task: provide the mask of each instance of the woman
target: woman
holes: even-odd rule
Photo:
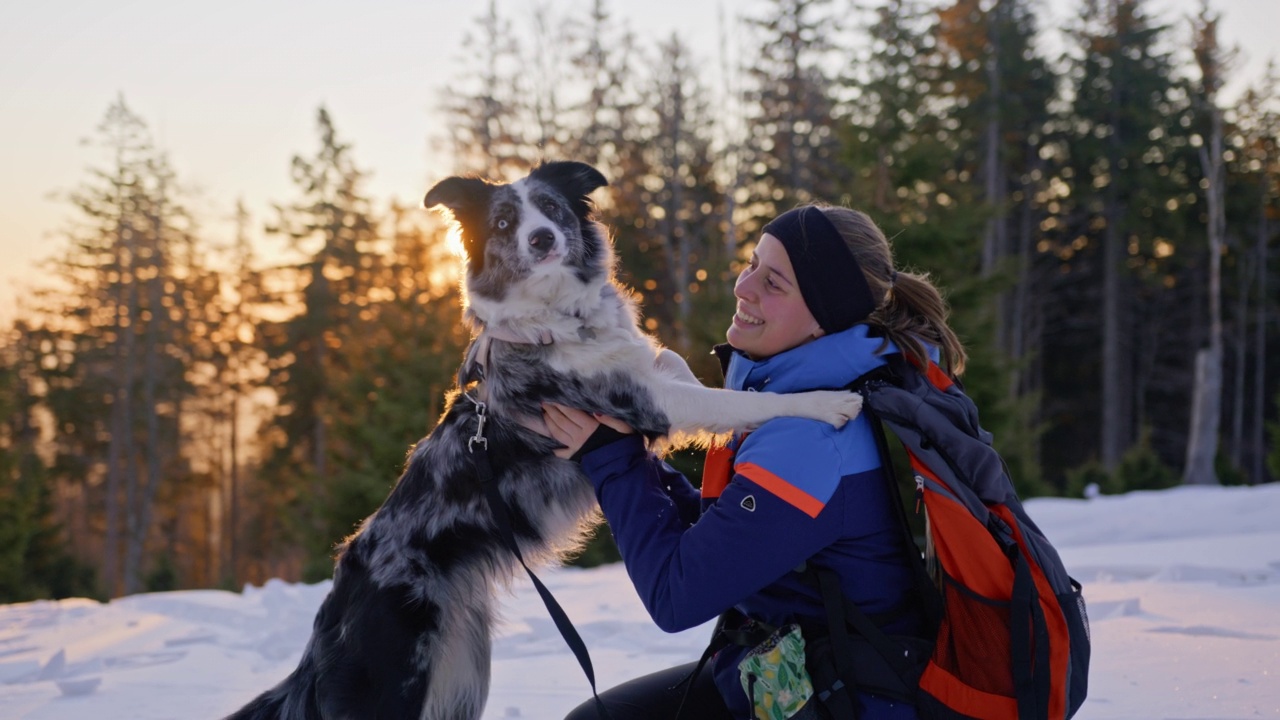
[[[922,621],[909,600],[915,581],[888,483],[884,481],[873,429],[863,416],[840,428],[799,418],[778,418],[710,453],[701,492],[651,454],[623,422],[549,404],[544,415],[551,435],[563,445],[562,456],[579,458],[596,491],[633,583],[656,624],[670,633],[694,627],[728,611],[729,623],[777,629],[796,622],[806,630],[821,628],[825,610],[818,592],[796,568],[803,564],[836,572],[843,595],[871,617],[888,618],[881,627],[890,634],[920,634]],[[887,353],[901,352],[918,361],[938,360],[956,374],[962,371],[966,353],[946,322],[946,304],[926,276],[894,271],[888,239],[865,214],[847,208],[808,206],[786,212],[768,225],[734,287],[738,305],[727,334],[726,388],[751,391],[792,392],[842,387],[884,364]],[[692,679],[682,718],[753,718],[744,678],[755,679],[738,668],[751,648],[730,645]],[[674,717],[696,662],[628,682],[601,695],[613,719]],[[853,698],[859,719],[915,719],[911,705],[861,691]],[[573,720],[597,717],[593,703],[586,703],[568,716]]]

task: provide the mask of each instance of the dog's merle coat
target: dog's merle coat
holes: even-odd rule
[[[297,720],[473,720],[481,716],[488,692],[495,584],[508,581],[518,564],[503,544],[468,445],[477,430],[477,400],[488,404],[487,451],[523,557],[532,564],[549,562],[575,546],[598,513],[591,486],[576,464],[552,455],[558,444],[539,433],[542,402],[551,401],[621,417],[649,438],[682,438],[755,426],[775,416],[796,415],[841,424],[858,413],[861,396],[841,391],[787,395],[732,392],[701,387],[678,356],[659,347],[638,329],[636,309],[628,291],[614,283],[612,250],[603,228],[591,219],[590,193],[607,183],[599,171],[577,162],[544,163],[523,180],[507,185],[454,176],[439,183],[426,195],[425,205],[447,207],[459,227],[466,253],[464,318],[476,334],[459,374],[461,389],[453,392],[439,425],[412,450],[405,471],[387,499],[339,551],[332,589],[315,618],[313,633],[297,670],[230,718]]]

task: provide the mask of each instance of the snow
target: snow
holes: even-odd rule
[[[1077,717],[1089,720],[1120,718],[1280,718],[1280,484],[1253,488],[1188,487],[1083,500],[1037,499],[1027,503],[1028,511],[1060,551],[1071,573],[1084,584],[1092,625],[1093,649],[1089,698]],[[0,719],[61,720],[148,720],[222,717],[277,681],[294,668],[328,584],[306,585],[273,581],[240,593],[200,590],[130,596],[104,604],[82,599],[0,606]],[[703,648],[709,626],[668,636],[651,624],[620,565],[587,570],[548,569],[539,574],[566,609],[589,646],[601,689],[644,673],[695,659]],[[492,689],[484,718],[559,718],[589,695],[587,682],[528,581],[522,578],[502,600],[505,619],[494,642]]]

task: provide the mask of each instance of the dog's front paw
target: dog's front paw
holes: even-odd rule
[[[800,394],[796,396],[802,400],[803,411],[799,414],[803,417],[826,422],[838,428],[857,417],[862,408],[863,398],[860,394],[849,391],[813,391]]]

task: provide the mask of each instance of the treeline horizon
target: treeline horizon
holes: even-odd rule
[[[647,330],[686,357],[706,384],[721,380],[708,348],[721,341],[733,308],[732,283],[763,222],[800,203],[827,202],[862,209],[891,237],[898,270],[928,273],[953,306],[952,323],[972,356],[963,379],[1024,497],[1204,484],[1257,484],[1280,477],[1279,361],[1265,351],[1276,335],[1275,249],[1280,208],[1280,75],[1272,67],[1228,105],[1220,94],[1236,73],[1211,0],[1192,18],[1155,18],[1151,0],[1080,0],[1060,58],[1045,56],[1033,0],[884,0],[861,10],[837,0],[762,0],[751,15],[720,30],[737,38],[741,57],[697,52],[679,37],[642,38],[613,17],[605,0],[592,0],[585,14],[559,2],[516,18],[491,1],[472,22],[456,81],[437,96],[445,130],[430,137],[443,167],[496,180],[514,180],[545,159],[593,163],[611,182],[595,196],[619,256],[620,276],[641,298]],[[52,280],[26,299],[0,338],[0,602],[77,595],[105,598],[144,591],[328,578],[333,550],[387,496],[411,447],[437,420],[468,339],[460,323],[459,262],[440,216],[368,196],[356,146],[323,106],[316,112],[316,137],[290,163],[294,192],[258,219],[239,206],[234,238],[211,233],[188,206],[181,175],[122,96],[110,104],[93,138],[98,163],[68,197],[66,238],[45,266]],[[613,558],[605,533],[579,562],[590,564]],[[696,478],[700,461],[692,452],[673,459]],[[1183,21],[1193,43],[1185,53],[1175,24]]]

